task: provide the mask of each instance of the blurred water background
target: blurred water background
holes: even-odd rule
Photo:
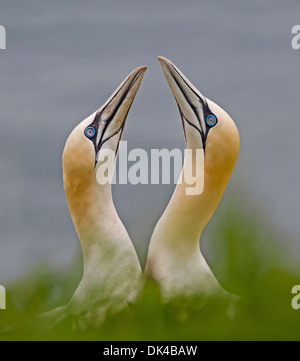
[[[172,60],[203,94],[224,108],[236,122],[241,136],[241,150],[233,176],[213,220],[204,231],[202,249],[212,263],[210,237],[217,220],[225,213],[228,201],[245,216],[252,212],[275,233],[290,256],[296,258],[300,253],[299,190],[300,179],[299,146],[300,120],[299,116],[300,52],[291,48],[292,26],[299,24],[300,2],[295,0],[239,1],[120,0],[108,1],[9,1],[0,0],[0,24],[7,28],[7,49],[0,51],[0,218],[0,285],[18,278],[37,264],[50,265],[54,270],[67,269],[79,253],[79,243],[69,215],[62,182],[61,156],[65,141],[70,132],[80,121],[99,107],[132,69],[143,64],[149,67],[128,118],[123,139],[127,140],[129,149],[143,148],[149,151],[153,148],[184,148],[184,142],[180,118],[173,98],[156,59],[159,54]],[[113,191],[117,209],[128,230],[143,264],[153,228],[164,209],[174,189],[174,185],[115,185]]]

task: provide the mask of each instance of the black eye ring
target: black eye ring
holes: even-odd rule
[[[211,127],[215,126],[217,122],[217,118],[212,114],[211,114],[207,116],[206,119],[206,124]]]
[[[84,134],[87,136],[85,137],[92,138],[95,136],[96,132],[95,128],[93,126],[89,126],[85,129]]]

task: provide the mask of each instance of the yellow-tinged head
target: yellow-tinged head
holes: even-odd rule
[[[117,155],[119,142],[121,138],[125,123],[126,118],[144,75],[147,67],[139,67],[132,71],[100,109],[81,122],[71,133],[67,140],[63,154],[63,166],[64,182],[66,191],[71,190],[77,190],[80,188],[84,188],[96,181],[96,171],[100,154],[106,149],[110,149]]]
[[[222,186],[221,188],[225,187],[231,174],[239,152],[239,134],[235,124],[231,118],[223,109],[213,102],[202,95],[195,87],[170,60],[163,57],[158,57],[165,76],[176,100],[181,115],[187,144],[187,148],[196,149],[203,149],[204,153],[204,170],[205,178],[209,177],[209,183],[219,182]],[[204,190],[208,185],[204,178]]]

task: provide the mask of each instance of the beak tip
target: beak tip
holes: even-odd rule
[[[162,56],[158,56],[157,58],[161,65],[172,65],[172,62],[168,59]]]
[[[131,72],[129,76],[130,77],[138,79],[140,82],[143,79],[145,72],[147,69],[147,67],[145,66],[142,66],[138,67]]]
[[[140,72],[144,72],[148,69],[147,68],[146,66],[141,66],[137,68],[136,67],[135,71]]]

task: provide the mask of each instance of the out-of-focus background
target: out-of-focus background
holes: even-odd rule
[[[180,118],[172,95],[155,56],[162,55],[172,60],[203,94],[224,108],[236,122],[241,136],[241,149],[236,167],[219,208],[204,233],[202,249],[210,260],[210,234],[218,217],[224,213],[226,203],[231,202],[239,213],[255,212],[257,217],[277,234],[280,242],[291,258],[297,258],[300,253],[300,202],[299,134],[300,130],[299,103],[300,74],[299,70],[300,50],[294,50],[291,45],[293,25],[299,24],[300,2],[295,0],[208,1],[155,0],[151,1],[126,0],[102,1],[0,1],[0,22],[7,30],[7,50],[0,50],[0,235],[0,285],[15,280],[38,264],[50,266],[54,270],[67,269],[80,252],[78,240],[70,218],[62,184],[61,156],[66,138],[74,127],[84,118],[99,108],[130,71],[138,66],[147,65],[148,69],[127,120],[123,139],[127,140],[129,149],[143,148],[149,151],[153,148],[184,148],[184,142]],[[115,185],[113,191],[117,209],[128,230],[143,264],[153,228],[164,209],[174,189],[174,185]]]

